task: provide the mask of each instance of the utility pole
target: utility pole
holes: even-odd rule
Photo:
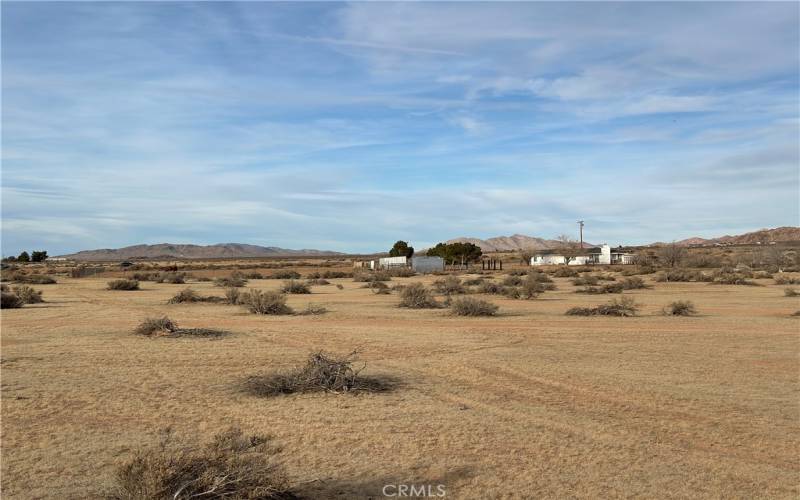
[[[583,249],[583,232],[584,222],[585,221],[581,220],[576,222],[579,224],[580,234],[580,248]]]

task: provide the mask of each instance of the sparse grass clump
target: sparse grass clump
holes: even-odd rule
[[[320,315],[324,314],[328,312],[327,308],[319,304],[309,303],[304,310],[297,314],[304,315]]]
[[[568,267],[559,267],[552,273],[554,277],[564,277],[568,278],[572,277],[576,277],[579,275],[578,271],[572,268]]]
[[[186,275],[185,273],[170,272],[165,272],[167,273],[162,273],[157,276],[154,281],[157,283],[182,284],[184,284]]]
[[[636,276],[634,277],[629,277],[624,279],[620,282],[624,290],[643,289],[649,288],[645,281],[640,277]]]
[[[230,287],[225,292],[225,298],[228,304],[235,305],[240,304],[241,296],[242,295],[239,289],[234,287]]]
[[[791,288],[788,288],[784,289],[784,296],[789,297],[796,297],[800,296],[800,291]]]
[[[480,285],[478,290],[480,293],[491,294],[504,294],[506,290],[506,287],[500,284],[490,281],[486,281]]]
[[[285,294],[275,291],[270,291],[252,290],[239,296],[239,303],[247,308],[251,313],[267,315],[284,315],[293,314],[293,310],[285,303],[287,299]]]
[[[118,279],[107,282],[107,289],[112,290],[119,290],[126,291],[139,290],[139,283],[137,280],[125,279]]]
[[[588,307],[575,307],[568,310],[565,315],[578,316],[592,316],[599,315],[627,317],[635,315],[639,308],[631,297],[622,297],[621,298],[612,300],[610,303],[597,306],[592,308]]]
[[[321,352],[317,352],[310,355],[304,365],[288,371],[268,375],[249,377],[244,384],[244,390],[253,395],[267,397],[289,394],[315,392],[347,393],[362,392],[376,392],[390,389],[391,385],[385,380],[364,377],[360,375],[364,367],[356,368],[352,366],[356,360],[354,352],[346,356],[339,357]]]
[[[134,331],[135,334],[151,337],[179,337],[183,336],[196,337],[219,337],[227,334],[228,332],[221,330],[202,328],[179,328],[176,322],[165,316],[160,318],[147,318],[138,325]]]
[[[430,291],[421,283],[411,283],[399,292],[401,300],[398,307],[415,308],[413,309],[434,308],[442,307],[435,299]]]
[[[13,293],[25,304],[41,303],[44,302],[42,295],[42,291],[35,291],[32,287],[25,285],[13,287]]]
[[[214,285],[218,287],[230,288],[231,287],[243,287],[247,284],[247,280],[240,276],[236,275],[232,275],[228,277],[219,277],[214,279]]]
[[[244,278],[249,280],[252,279],[264,279],[264,277],[260,272],[252,271],[250,272],[242,274]]]
[[[511,287],[515,286],[519,286],[522,282],[522,277],[515,274],[511,274],[503,279],[502,284],[504,286]]]
[[[462,282],[464,286],[479,286],[483,284],[485,282],[485,278],[481,277],[476,278],[466,279]]]
[[[740,274],[732,273],[721,273],[714,276],[712,283],[719,285],[738,285],[757,286],[761,286],[755,282]]]
[[[669,304],[662,309],[663,315],[674,316],[691,316],[697,314],[696,309],[694,305],[691,301],[676,301]]]
[[[377,281],[368,282],[360,288],[369,288],[374,294],[378,294],[387,295],[391,293],[391,290],[387,284],[383,282]]]
[[[363,272],[353,275],[353,281],[358,282],[387,281],[391,281],[391,277],[388,272],[382,271],[377,271],[373,272]]]
[[[800,277],[787,276],[782,274],[777,274],[779,275],[774,276],[774,283],[778,285],[800,285]]]
[[[306,283],[310,286],[323,286],[332,284],[327,280],[322,278],[317,278],[315,279],[309,279]]]
[[[485,300],[473,297],[460,297],[452,301],[451,306],[450,305],[453,314],[461,316],[494,316],[498,312],[499,306]]]
[[[707,281],[703,277],[702,273],[695,271],[683,269],[673,269],[661,272],[655,277],[655,281],[660,282],[682,282],[703,281]]]
[[[597,286],[599,282],[598,278],[595,276],[588,275],[586,276],[580,276],[575,278],[571,280],[572,284],[576,286]]]
[[[458,294],[464,294],[466,291],[459,277],[451,275],[444,278],[433,282],[433,287],[438,293],[447,295]]]
[[[21,308],[24,304],[22,300],[16,294],[8,292],[2,292],[0,295],[0,308],[4,309],[17,308]]]
[[[225,302],[226,299],[214,296],[202,296],[190,288],[187,288],[179,292],[168,301],[168,304],[186,303],[207,302]]]
[[[285,281],[282,287],[282,291],[285,293],[294,294],[310,294],[311,290],[308,284],[298,281],[292,280],[288,280],[290,281]]]
[[[597,294],[609,294],[622,293],[624,286],[622,283],[617,283],[615,282],[596,287],[591,286],[576,290],[576,293]]]
[[[233,428],[215,436],[212,442],[202,447],[175,446],[166,439],[159,446],[138,451],[133,457],[117,466],[111,487],[105,496],[113,500],[138,500],[151,499],[158,500],[219,499],[236,498],[243,499],[288,500],[297,498],[291,491],[286,480],[275,465],[273,457],[278,449],[269,445],[269,438],[262,436],[247,436],[240,429]]]
[[[35,274],[27,275],[20,273],[16,273],[11,276],[11,280],[19,283],[43,285],[48,284],[55,284],[57,283],[56,279],[52,277],[47,275],[43,275]]]
[[[417,274],[410,268],[406,267],[395,267],[397,268],[392,268],[388,270],[388,274],[393,277],[412,277]]]

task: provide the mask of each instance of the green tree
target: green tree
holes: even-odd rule
[[[30,257],[27,251],[22,251],[17,258],[18,262],[30,262]]]
[[[33,251],[31,255],[31,261],[34,262],[42,262],[46,260],[48,256],[47,255],[47,251]]]
[[[427,256],[438,256],[443,258],[447,262],[452,263],[459,263],[464,264],[479,260],[482,254],[480,247],[472,243],[465,243],[458,242],[454,243],[439,243],[434,247],[428,250]]]
[[[408,258],[412,257],[414,253],[414,248],[409,246],[406,241],[398,240],[393,246],[389,253],[389,257],[395,257],[404,256]]]

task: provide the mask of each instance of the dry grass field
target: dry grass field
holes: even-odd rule
[[[800,318],[790,316],[800,304],[770,280],[757,280],[765,286],[710,285],[706,283],[652,283],[652,275],[643,277],[654,288],[623,292],[642,305],[637,317],[576,317],[563,314],[570,307],[600,305],[615,296],[577,294],[569,279],[554,278],[557,288],[532,301],[483,296],[501,307],[497,317],[457,318],[444,309],[421,310],[398,308],[399,294],[377,295],[351,279],[331,279],[331,285],[313,286],[311,295],[289,295],[289,305],[301,310],[310,302],[326,306],[328,313],[316,316],[259,316],[236,306],[215,303],[167,304],[169,298],[188,286],[204,295],[224,295],[210,282],[175,284],[143,282],[139,291],[107,291],[108,278],[58,278],[58,285],[34,285],[46,302],[2,311],[2,487],[5,498],[86,498],[103,496],[118,462],[128,459],[134,450],[158,442],[160,429],[171,427],[179,438],[202,442],[230,426],[273,437],[282,450],[276,458],[298,493],[305,498],[381,498],[386,484],[444,485],[448,498],[798,498],[800,478]],[[344,354],[356,349],[366,366],[363,373],[394,378],[398,384],[391,392],[356,394],[317,393],[258,398],[238,390],[244,378],[300,365],[313,350]],[[233,334],[220,338],[146,338],[131,333],[143,318],[165,315],[187,328],[221,328]],[[694,317],[666,317],[660,308],[675,300],[692,300],[700,313]],[[281,280],[250,280],[247,289],[279,289]],[[438,277],[393,278],[390,283],[431,282]]]

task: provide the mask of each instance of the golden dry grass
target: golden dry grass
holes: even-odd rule
[[[559,290],[530,301],[485,296],[501,307],[497,318],[461,318],[445,310],[398,309],[398,294],[378,295],[349,279],[329,280],[344,286],[313,287],[313,295],[289,296],[288,305],[301,311],[309,301],[328,307],[326,315],[260,316],[227,304],[165,304],[183,286],[142,282],[142,290],[120,293],[106,290],[107,278],[62,279],[45,289],[47,303],[2,312],[2,485],[4,498],[82,498],[100,495],[117,462],[156,440],[159,429],[171,425],[177,433],[203,441],[233,424],[248,432],[273,435],[284,450],[278,458],[290,479],[310,498],[380,498],[384,483],[445,484],[448,498],[584,498],[633,497],[794,498],[798,496],[800,425],[798,366],[800,320],[789,315],[800,308],[799,299],[783,296],[783,287],[761,279],[765,287],[713,286],[702,283],[659,283],[651,290],[625,291],[643,307],[637,318],[565,317],[567,308],[603,304],[610,297],[576,294],[568,279],[555,279]],[[388,393],[351,395],[307,394],[261,399],[236,390],[243,377],[299,365],[313,349],[342,354],[358,348],[367,373],[400,378],[402,387]],[[233,332],[222,339],[144,338],[130,333],[143,318],[166,315],[188,328],[215,328]],[[692,300],[699,311],[698,317],[664,317],[660,309],[674,300]],[[281,280],[250,280],[247,289],[278,289]],[[190,285],[202,295],[224,295],[209,282]],[[432,282],[435,277],[394,279],[394,283]]]

